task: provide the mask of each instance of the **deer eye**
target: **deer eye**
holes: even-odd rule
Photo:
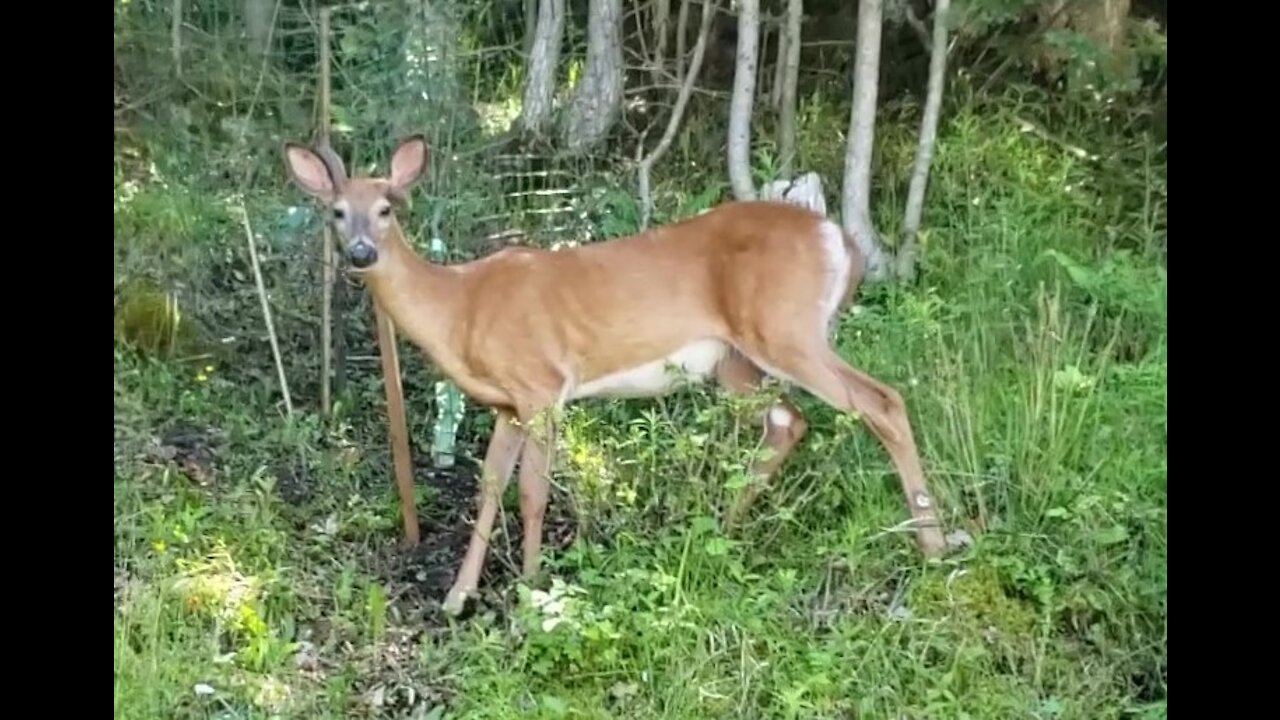
[[[345,212],[343,208],[332,208],[332,215],[334,219],[339,221],[343,220],[345,216]]]
[[[385,218],[391,216],[392,209],[390,205],[387,205],[380,208],[378,212],[378,216]]]

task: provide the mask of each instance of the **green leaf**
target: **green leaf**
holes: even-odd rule
[[[543,695],[541,698],[541,703],[544,709],[556,716],[563,716],[567,714],[569,709],[565,701],[558,697],[553,695]]]
[[[1097,282],[1097,274],[1091,269],[1085,266],[1066,254],[1054,249],[1048,249],[1041,254],[1053,259],[1066,271],[1069,277],[1078,287],[1088,290],[1095,286]]]
[[[704,515],[693,518],[690,524],[691,529],[698,533],[708,532],[714,530],[717,526],[716,519]]]
[[[1130,537],[1127,528],[1122,525],[1115,525],[1111,527],[1097,532],[1095,537],[1099,543],[1106,546],[1118,544],[1125,541]]]

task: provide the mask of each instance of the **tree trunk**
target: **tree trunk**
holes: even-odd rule
[[[803,12],[803,0],[789,0],[785,27],[780,36],[781,40],[780,48],[785,50],[785,57],[780,57],[778,63],[784,67],[780,97],[779,142],[779,151],[782,176],[786,178],[792,177],[795,151],[798,76],[801,44],[801,24]]]
[[[267,50],[267,43],[271,25],[274,6],[273,0],[244,0],[243,12],[249,51],[254,58],[261,57]]]
[[[730,110],[728,137],[728,168],[731,187],[734,195],[738,200],[755,200],[756,194],[750,168],[751,124],[758,60],[759,20],[758,0],[740,0],[735,71]]]
[[[182,75],[182,37],[181,30],[182,26],[183,8],[182,0],[172,0],[171,9],[171,54],[175,76],[181,79]]]
[[[539,4],[538,0],[523,0],[524,16],[524,35],[522,41],[522,53],[524,54],[526,65],[529,61],[531,52],[536,35],[539,9]]]
[[[432,98],[427,106],[430,112],[446,112],[452,119],[461,115],[467,104],[459,77],[458,60],[459,25],[442,6],[440,0],[420,0],[412,17],[413,29],[407,47],[414,58],[410,65],[416,70],[415,77],[405,79],[404,90],[414,94],[425,93]]]
[[[1125,42],[1131,5],[1130,0],[1050,0],[1036,8],[1041,26],[1047,29],[1068,29],[1081,33],[1095,43],[1101,52],[1100,65],[1114,72],[1119,72],[1134,59]],[[1049,43],[1041,42],[1036,63],[1041,67],[1062,71],[1069,62],[1070,53]],[[1069,87],[1082,82],[1087,90],[1097,78],[1068,76]]]
[[[1108,54],[1120,53],[1124,44],[1124,36],[1131,5],[1131,0],[1051,0],[1037,9],[1042,25],[1051,20],[1050,26],[1056,28],[1072,28],[1086,35],[1095,42]]]
[[[582,152],[593,148],[604,140],[617,118],[623,94],[622,52],[620,38],[622,7],[621,0],[591,0],[589,7],[587,55],[583,74],[576,88],[566,121],[564,144],[569,152]]]
[[[686,47],[686,39],[690,0],[681,0],[680,7],[678,13],[676,35],[676,75],[681,78],[685,77]]]
[[[844,171],[842,212],[844,229],[852,235],[864,259],[866,281],[884,280],[889,271],[888,262],[871,222],[869,206],[870,173],[874,138],[883,6],[881,0],[859,0],[858,11],[853,95]]]
[[[916,243],[921,221],[925,194],[936,137],[945,78],[947,47],[947,19],[951,0],[936,0],[932,33],[931,54],[926,97],[915,163],[910,182],[904,218],[902,243],[897,254],[897,276],[909,282],[915,278]]]
[[[524,131],[538,134],[542,133],[551,115],[559,59],[564,28],[565,12],[565,0],[539,0],[538,15],[535,37],[530,54],[523,94],[523,105],[518,124]]]
[[[662,85],[665,81],[664,73],[670,18],[670,0],[653,0],[653,21],[654,46],[653,55],[651,60],[654,85]]]
[[[782,99],[782,90],[785,80],[785,59],[787,51],[787,28],[785,22],[780,22],[777,34],[775,56],[774,71],[769,90],[769,100],[771,107],[775,112],[780,111]]]

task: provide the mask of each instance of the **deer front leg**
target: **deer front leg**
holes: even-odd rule
[[[544,411],[530,421],[528,440],[524,445],[519,476],[520,508],[523,524],[523,535],[522,550],[523,556],[522,575],[527,580],[536,575],[540,568],[540,554],[544,519],[549,493],[549,476],[556,438],[556,424],[549,411]]]
[[[496,415],[494,428],[485,457],[479,491],[479,510],[469,545],[453,585],[442,604],[442,608],[447,614],[456,616],[463,611],[467,598],[476,593],[498,507],[527,434],[516,422],[513,414],[500,410]]]

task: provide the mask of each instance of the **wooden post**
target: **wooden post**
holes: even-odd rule
[[[334,240],[330,223],[323,223],[321,340],[322,350],[321,411],[324,416],[331,412],[331,380],[333,352],[333,323],[332,312],[335,277],[335,259]],[[319,20],[319,68],[320,72],[319,87],[319,143],[328,146],[330,141],[331,90],[330,29],[330,7],[320,9]]]
[[[404,528],[405,543],[410,546],[417,545],[420,539],[413,487],[407,426],[394,324],[376,300],[374,302],[378,342],[385,387],[394,474],[399,495]]]
[[[375,300],[376,329],[387,401],[389,431],[394,475],[399,496],[406,544],[411,546],[419,544],[420,538],[413,487],[407,424],[394,324]],[[343,335],[341,305],[337,314],[338,337],[335,344],[333,332],[335,288],[340,299],[343,286],[336,284],[336,257],[333,232],[326,222],[323,229],[322,358],[321,404],[323,414],[331,411],[331,372],[336,371],[335,385],[340,393],[345,383],[345,344]],[[330,147],[331,121],[331,87],[330,28],[331,8],[320,9],[319,46],[320,82],[319,93],[319,143]]]

